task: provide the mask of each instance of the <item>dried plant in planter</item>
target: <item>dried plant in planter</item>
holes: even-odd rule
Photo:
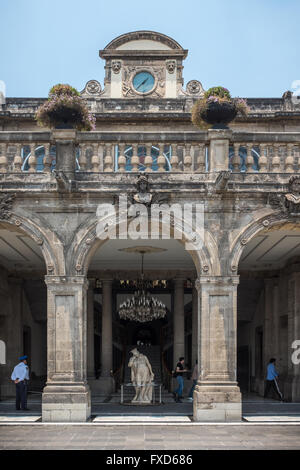
[[[57,84],[50,89],[48,100],[42,105],[38,109],[36,113],[36,118],[38,125],[53,128],[74,128],[80,131],[90,131],[95,129],[95,117],[90,113],[79,92],[74,88],[66,84]]]

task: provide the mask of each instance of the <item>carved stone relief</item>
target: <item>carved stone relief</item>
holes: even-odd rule
[[[188,82],[186,88],[187,93],[193,95],[198,95],[203,93],[204,91],[201,82],[200,82],[196,80],[192,80]]]
[[[123,84],[122,89],[124,97],[136,97],[142,94],[137,93],[133,86],[132,82],[135,75],[139,72],[145,71],[149,72],[153,75],[155,79],[155,83],[153,89],[148,93],[143,94],[146,95],[151,95],[151,97],[156,97],[160,98],[164,96],[165,92],[165,70],[163,66],[159,67],[155,66],[151,67],[143,66],[133,66],[130,65],[123,67],[124,72],[123,75]]]

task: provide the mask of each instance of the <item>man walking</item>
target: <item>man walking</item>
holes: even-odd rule
[[[16,410],[28,410],[27,405],[27,383],[29,380],[29,369],[27,365],[27,355],[19,357],[20,363],[16,365],[12,373],[11,378],[16,385]]]
[[[265,388],[264,398],[267,398],[267,396],[271,388],[273,389],[276,394],[279,398],[280,401],[283,401],[283,396],[279,389],[278,384],[276,379],[279,375],[275,367],[276,358],[271,358],[267,367],[266,387]]]
[[[173,392],[173,396],[177,404],[178,403],[182,403],[181,400],[183,391],[184,383],[183,377],[183,373],[189,371],[186,369],[184,369],[184,357],[180,357],[178,363],[177,363],[175,372],[174,377],[176,377],[176,378],[178,385],[177,389]]]

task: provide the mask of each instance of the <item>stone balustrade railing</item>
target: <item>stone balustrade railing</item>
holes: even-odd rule
[[[226,131],[209,131],[203,132],[170,132],[158,133],[146,132],[142,133],[128,132],[115,133],[109,132],[81,132],[69,131],[68,139],[72,138],[75,143],[76,170],[80,172],[106,173],[111,172],[169,172],[202,173],[215,170],[211,167],[210,158],[211,146],[213,140],[225,142],[224,166],[234,172],[287,173],[294,173],[299,171],[300,165],[300,132],[264,133],[249,133]],[[18,173],[22,172],[33,173],[40,172],[49,173],[55,168],[56,156],[56,143],[59,138],[59,132],[35,132],[1,131],[0,136],[0,173]],[[61,142],[65,139],[62,133]]]

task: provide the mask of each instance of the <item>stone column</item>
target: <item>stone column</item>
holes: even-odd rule
[[[6,364],[0,364],[0,399],[15,395],[16,389],[15,385],[10,379],[13,368],[18,364],[20,355],[23,355],[23,321],[22,314],[23,292],[21,279],[13,278],[7,279],[7,274],[0,267],[0,303],[1,307],[0,312],[0,339],[5,342],[6,350]]]
[[[209,129],[208,134],[210,143],[209,150],[209,165],[208,172],[215,172],[228,171],[229,161],[229,142],[232,136],[232,131],[229,129]]]
[[[263,340],[264,350],[263,352],[264,368],[266,367],[271,357],[275,356],[275,352],[273,347],[274,345],[273,341],[274,337],[273,324],[273,280],[269,279],[265,279],[265,288],[264,317]],[[264,389],[264,379],[262,386]],[[263,390],[260,391],[263,393]]]
[[[88,381],[95,379],[95,375],[94,352],[94,281],[89,280],[89,286],[87,294],[87,375]]]
[[[236,379],[237,345],[237,287],[239,280],[239,276],[225,277],[203,276],[195,282],[198,293],[199,342],[198,361],[200,374],[196,388],[194,392],[193,411],[194,421],[241,421],[241,395]]]
[[[192,293],[192,365],[191,363],[192,368],[194,367],[195,363],[198,358],[198,294],[197,290],[194,285]]]
[[[184,346],[184,292],[184,279],[175,279],[174,282],[174,335],[173,358],[173,367],[175,367],[178,362],[179,357],[184,356],[185,347]]]
[[[113,354],[112,331],[112,280],[102,280],[102,323],[101,346],[101,376],[99,379],[100,383],[99,386],[102,394],[111,394],[114,389],[114,381],[111,375],[111,373],[113,366]]]
[[[91,411],[90,391],[87,382],[87,360],[86,356],[87,338],[87,290],[88,284],[85,276],[45,276],[48,292],[47,306],[48,312],[47,316],[48,358],[48,374],[47,383],[42,395],[42,418],[44,422],[84,422],[89,418]]]
[[[300,272],[294,272],[289,275],[288,282],[288,359],[288,377],[285,389],[285,398],[294,402],[299,401],[300,399],[300,364],[297,364],[292,361],[292,354],[297,350],[292,348],[292,343],[296,340],[300,340]]]

